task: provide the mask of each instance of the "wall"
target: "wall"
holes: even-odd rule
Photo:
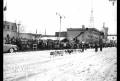
[[[84,33],[77,38],[80,42],[84,41],[85,42],[89,42],[87,43],[91,42],[94,42],[99,41],[99,32],[95,32],[85,31]]]
[[[72,39],[74,38],[79,34],[81,34],[79,33],[83,31],[83,30],[79,28],[79,29],[76,28],[72,29],[74,28],[68,28],[67,31],[67,39],[70,41],[74,40]]]

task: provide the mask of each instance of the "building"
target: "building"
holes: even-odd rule
[[[13,38],[13,37],[16,38],[17,36],[17,27],[16,23],[5,21],[3,23],[3,38],[8,38],[6,37]]]
[[[79,40],[79,42],[92,42],[99,41],[100,36],[101,37],[104,38],[104,33],[94,28],[87,28],[83,27],[81,28],[68,28],[67,31],[67,39],[72,42],[72,41],[77,40]]]
[[[108,27],[105,27],[103,24],[103,28],[102,32],[103,30],[105,40],[107,40],[108,34]]]
[[[20,31],[18,34],[17,29],[17,24],[15,23],[10,22],[6,21],[4,21],[3,25],[4,23],[3,28],[3,37],[4,39],[9,38],[10,39],[14,37],[15,39],[18,38],[29,39],[27,40],[32,39],[40,39],[42,35],[40,34],[24,33],[20,33]]]
[[[60,34],[60,37],[67,37],[67,32],[65,31],[63,32],[55,32],[55,36],[58,37],[59,37]]]
[[[100,31],[96,30],[98,29],[93,28],[89,28],[79,34],[77,37],[77,40],[79,40],[79,42],[83,42],[90,43],[99,42],[100,38],[104,39],[104,33]]]
[[[78,35],[85,30],[81,28],[67,28],[67,38],[70,42],[71,41]]]

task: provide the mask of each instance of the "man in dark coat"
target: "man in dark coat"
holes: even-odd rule
[[[102,46],[103,43],[101,38],[99,41],[100,49],[101,52],[102,50],[102,48],[103,44]]]
[[[82,44],[82,52],[84,52],[84,44]]]
[[[98,50],[98,46],[96,42],[95,44],[95,52],[99,51]]]
[[[100,51],[102,51],[102,44],[100,44]]]

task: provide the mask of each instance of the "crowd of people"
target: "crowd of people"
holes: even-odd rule
[[[4,39],[4,43],[9,44],[13,44],[18,46],[20,52],[21,51],[36,50],[42,50],[57,49],[55,50],[60,49],[82,49],[83,52],[86,48],[87,49],[92,48],[90,49],[95,48],[96,53],[99,47],[102,52],[102,48],[111,47],[117,47],[117,44],[115,43],[110,42],[112,43],[103,43],[99,42],[89,43],[81,43],[83,42],[80,43],[76,42],[72,42],[72,43],[68,41],[67,42],[55,40],[42,40],[38,39],[40,40],[36,40],[30,39],[32,40],[28,39],[30,40],[23,38],[16,38],[12,37],[14,38],[6,38]],[[33,49],[33,45],[36,45],[36,49]]]

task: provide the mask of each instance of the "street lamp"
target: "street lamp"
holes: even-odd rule
[[[60,44],[60,40],[61,32],[61,19],[66,17],[64,16],[63,16],[56,12],[56,15],[58,15],[60,19],[60,25],[59,36],[59,42]]]

